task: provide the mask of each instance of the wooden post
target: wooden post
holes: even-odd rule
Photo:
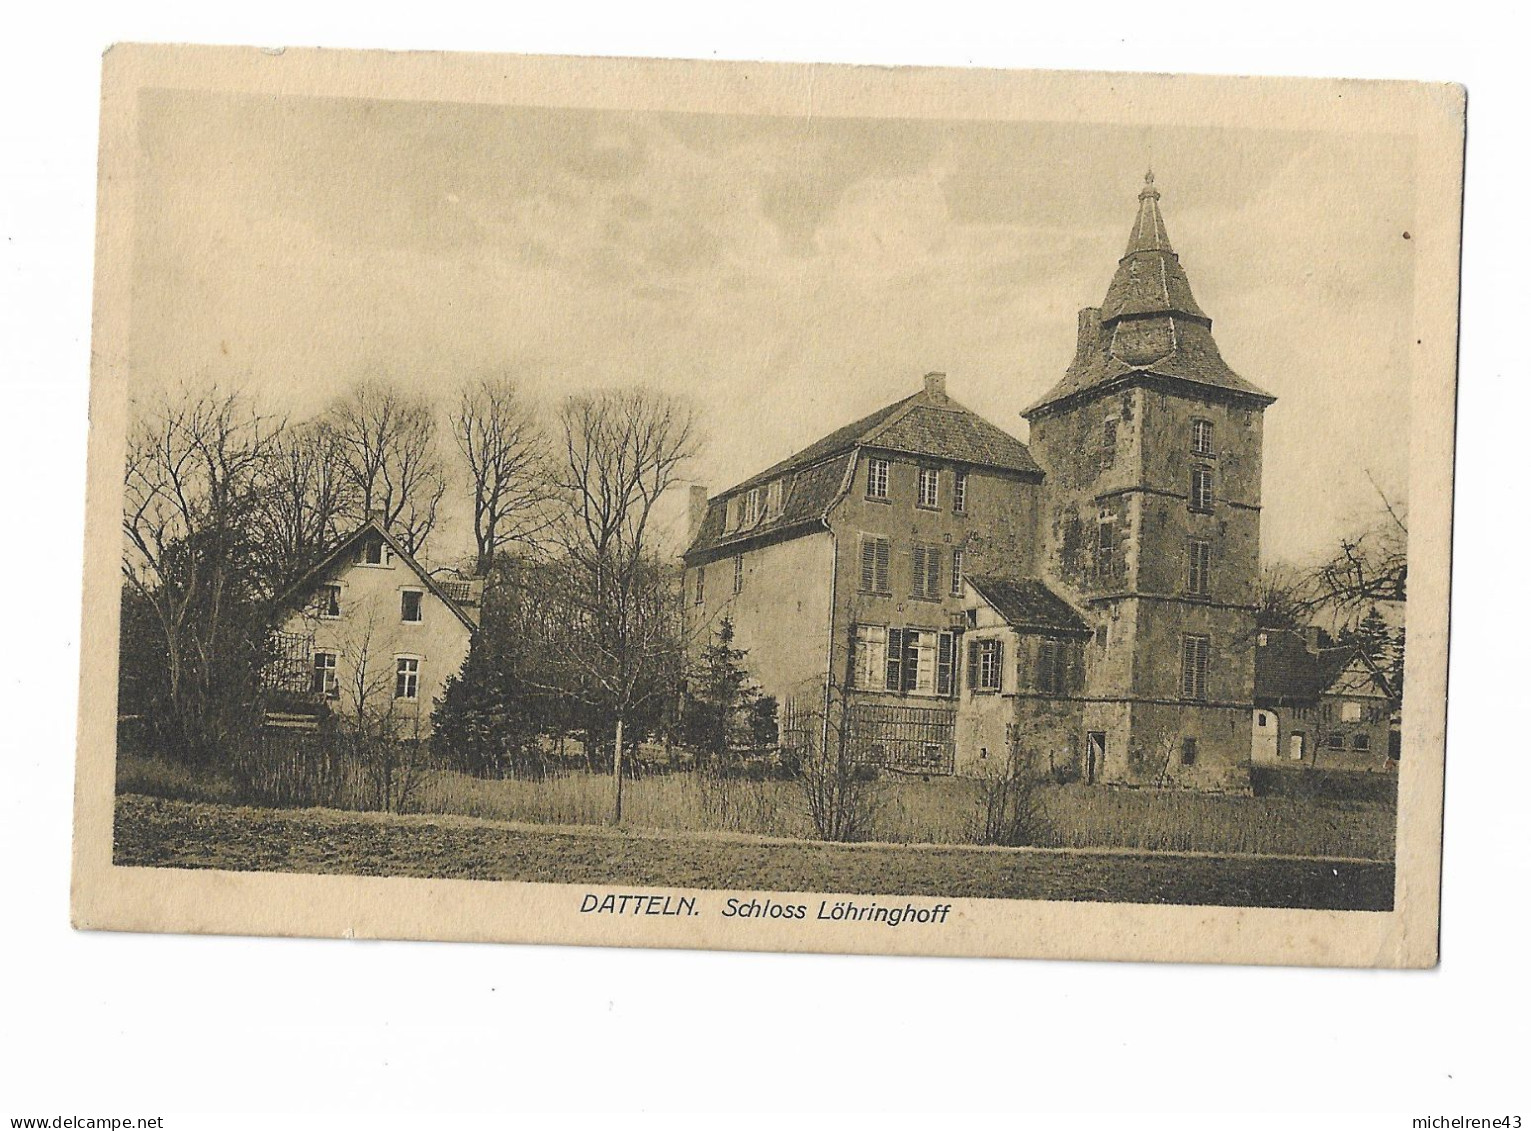
[[[612,824],[621,824],[622,816],[623,786],[623,756],[624,720],[620,714],[616,720],[614,763],[614,806]]]

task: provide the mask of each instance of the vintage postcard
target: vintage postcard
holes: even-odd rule
[[[1464,92],[1455,86],[1371,82],[128,46],[105,55],[73,911],[80,928],[876,953],[1428,967],[1437,958]]]

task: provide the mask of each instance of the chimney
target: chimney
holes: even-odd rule
[[[1310,624],[1305,627],[1305,645],[1308,652],[1316,654],[1320,650],[1321,630],[1319,626]]]
[[[1099,308],[1088,307],[1080,310],[1078,314],[1076,352],[1081,355],[1094,350],[1099,344],[1101,332],[1101,312]]]
[[[943,402],[947,399],[946,386],[946,374],[942,372],[928,372],[924,378],[924,386],[927,399],[937,402]]]
[[[708,491],[706,485],[694,484],[689,487],[686,530],[688,546],[695,541],[707,511],[708,505]]]

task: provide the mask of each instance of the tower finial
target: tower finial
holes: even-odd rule
[[[1154,185],[1155,180],[1153,172],[1150,167],[1145,174],[1144,186],[1139,195],[1139,201],[1150,199],[1159,200],[1160,194]]]

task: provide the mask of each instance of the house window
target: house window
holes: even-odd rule
[[[1103,422],[1101,433],[1100,454],[1100,470],[1106,470],[1113,467],[1116,459],[1118,422],[1116,418],[1109,418]]]
[[[940,473],[938,469],[921,467],[918,474],[918,505],[923,508],[936,509],[939,505],[939,489]]]
[[[1205,700],[1207,696],[1207,679],[1210,649],[1210,638],[1204,635],[1185,635],[1182,644],[1181,698],[1193,700]]]
[[[1097,550],[1096,563],[1098,578],[1107,579],[1115,577],[1117,573],[1116,535],[1114,516],[1105,516],[1097,524]]]
[[[1046,694],[1063,694],[1065,687],[1066,652],[1064,644],[1060,639],[1043,639],[1039,644],[1035,685],[1037,691]]]
[[[767,489],[765,506],[767,517],[774,517],[780,514],[782,510],[783,494],[783,481],[778,479],[770,483]]]
[[[951,586],[950,591],[952,596],[961,596],[963,592],[964,580],[964,551],[960,548],[953,548],[951,552]]]
[[[1341,708],[1341,721],[1348,723],[1353,723],[1360,722],[1362,717],[1362,708],[1360,704],[1355,702],[1344,702]]]
[[[881,458],[870,458],[867,464],[867,481],[866,494],[868,498],[879,499],[884,499],[888,498],[889,472],[889,461]]]
[[[1197,512],[1209,512],[1213,511],[1214,494],[1212,469],[1198,465],[1191,468],[1189,504],[1191,510]]]
[[[1332,732],[1327,735],[1326,744],[1327,748],[1334,750],[1345,750],[1345,738],[1343,733],[1339,732]]]
[[[1362,752],[1368,752],[1370,748],[1370,737],[1367,733],[1361,732],[1353,735],[1351,739],[1351,747],[1353,751]]]
[[[888,676],[887,653],[888,630],[885,626],[867,625],[858,625],[856,629],[854,665],[855,669],[853,682],[858,689],[886,689]]]
[[[422,605],[423,593],[418,590],[403,590],[401,594],[401,620],[407,623],[420,623],[423,619],[423,610]]]
[[[1258,712],[1256,716],[1257,726],[1263,728],[1268,726],[1268,715],[1264,712]]]
[[[929,599],[938,599],[942,596],[941,589],[941,559],[943,552],[941,546],[916,544],[912,551],[913,595],[918,598]]]
[[[954,477],[953,502],[954,512],[960,514],[966,513],[966,499],[968,479],[968,473],[964,471],[956,471]]]
[[[341,586],[337,584],[324,584],[321,588],[319,596],[320,616],[327,619],[339,618],[341,614],[340,602]]]
[[[889,593],[889,566],[891,554],[891,547],[888,539],[863,535],[861,543],[861,592]]]
[[[1209,456],[1213,454],[1213,426],[1210,421],[1203,419],[1192,420],[1191,431],[1191,452],[1197,455]]]
[[[694,604],[698,606],[704,605],[705,601],[705,567],[698,567],[695,576],[695,581]]]
[[[733,562],[733,585],[732,590],[734,595],[739,595],[742,591],[744,579],[743,562],[743,555],[741,554],[734,557]]]
[[[329,699],[339,699],[339,690],[336,654],[331,652],[314,652],[313,657],[313,665],[310,692]]]
[[[1188,539],[1188,570],[1186,591],[1189,596],[1208,597],[1210,592],[1211,543],[1205,539]]]
[[[750,488],[745,498],[744,511],[744,525],[752,525],[757,524],[762,516],[762,495],[759,487]]]
[[[1195,764],[1197,757],[1197,739],[1193,737],[1187,737],[1182,739],[1181,754],[1181,765],[1186,766],[1191,766]]]
[[[997,639],[970,640],[968,647],[968,688],[977,692],[998,692],[1002,690],[1003,642]]]
[[[389,565],[391,561],[391,553],[385,542],[379,538],[369,539],[364,545],[361,559],[364,564],[373,565]]]
[[[396,661],[395,700],[418,700],[420,659],[414,657],[400,656]]]

